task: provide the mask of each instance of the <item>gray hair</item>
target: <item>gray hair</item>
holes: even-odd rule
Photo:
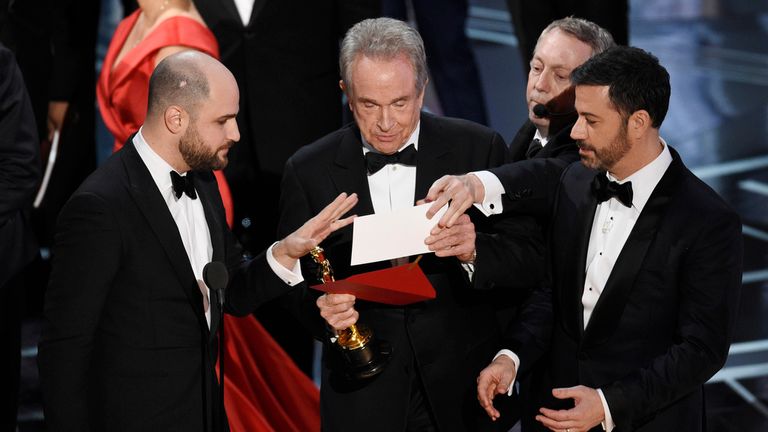
[[[425,87],[428,77],[425,51],[422,39],[416,30],[404,22],[390,18],[365,19],[352,27],[346,34],[342,42],[340,50],[340,70],[342,79],[346,85],[350,86],[352,81],[351,72],[353,62],[361,55],[372,59],[391,60],[402,54],[406,56],[414,69],[416,80],[415,84],[417,91],[421,92]]]
[[[612,36],[609,32],[591,21],[571,16],[553,21],[544,29],[539,37],[539,41],[542,36],[555,29],[557,29],[572,36],[591,47],[592,51],[592,56],[599,54],[616,45]]]

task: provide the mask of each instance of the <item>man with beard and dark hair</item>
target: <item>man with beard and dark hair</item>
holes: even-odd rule
[[[501,415],[492,405],[494,396],[507,392],[516,377],[527,373],[538,362],[534,380],[538,384],[531,396],[536,408],[523,416],[523,430],[592,431],[704,431],[704,383],[722,367],[727,357],[735,321],[741,282],[743,249],[739,216],[709,187],[687,170],[677,152],[660,137],[659,130],[667,111],[670,94],[669,75],[657,58],[638,48],[616,47],[597,55],[572,72],[571,80],[575,88],[575,106],[579,116],[570,134],[578,143],[581,162],[568,165],[558,182],[539,182],[535,175],[520,177],[514,186],[501,176],[508,193],[518,188],[531,188],[531,199],[541,199],[553,210],[549,228],[550,273],[547,283],[534,293],[529,309],[536,311],[506,333],[504,349],[478,377],[478,399],[492,419]],[[474,201],[483,200],[483,185],[469,193]]]
[[[200,52],[187,51],[168,57],[158,65],[150,81],[148,114],[142,128],[117,152],[82,184],[65,206],[58,221],[51,278],[45,301],[45,319],[39,350],[39,362],[47,427],[51,430],[72,431],[102,430],[117,431],[157,430],[228,431],[225,414],[221,412],[215,371],[217,332],[223,312],[238,315],[249,314],[260,303],[288,292],[296,281],[283,275],[299,266],[296,261],[330,233],[350,223],[352,218],[338,219],[356,204],[357,196],[341,194],[307,223],[251,260],[243,261],[242,251],[225,224],[222,202],[211,170],[226,167],[228,149],[240,138],[236,120],[239,93],[234,77],[220,62]],[[205,264],[214,261],[225,263],[230,273],[225,303],[221,311],[219,293],[208,288],[203,276]]]

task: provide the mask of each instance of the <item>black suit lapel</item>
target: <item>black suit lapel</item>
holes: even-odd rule
[[[358,203],[349,213],[361,216],[375,213],[374,212],[367,179],[367,175],[360,136],[360,130],[356,127],[349,127],[338,146],[334,163],[330,168],[330,175],[336,187],[336,193],[345,192],[349,193],[356,192],[358,196]]]
[[[528,119],[519,130],[509,145],[508,154],[508,161],[514,162],[524,160],[526,159],[526,152],[535,135],[536,129],[534,124]],[[544,150],[543,148],[540,152]]]
[[[566,273],[570,277],[574,277],[574,289],[568,289],[560,290],[561,299],[560,304],[566,327],[572,331],[574,335],[580,335],[584,329],[583,320],[583,310],[582,297],[586,274],[587,256],[592,226],[597,206],[597,202],[590,190],[591,179],[596,172],[580,165],[574,168],[582,171],[579,178],[568,178],[563,188],[566,199],[559,197],[558,206],[573,206],[573,208],[560,210],[556,208],[556,213],[560,214],[573,215],[572,227],[581,227],[573,234],[573,247],[568,249],[575,251],[575,256],[567,258],[572,264],[562,264],[577,266]]]
[[[254,4],[250,18],[248,23],[248,27],[249,27],[253,26],[256,21],[256,20],[266,3],[266,0],[254,0]]]
[[[420,132],[418,137],[419,143],[417,158],[417,166],[414,202],[425,197],[431,185],[439,178],[446,174],[460,174],[453,172],[453,168],[452,159],[450,158],[452,137],[445,136],[440,128],[431,115],[422,113],[421,117]]]
[[[235,0],[222,0],[218,1],[214,0],[205,0],[207,1],[197,2],[197,9],[205,9],[211,12],[202,13],[203,16],[221,16],[221,12],[215,11],[220,7],[224,8],[229,18],[242,26],[243,21],[240,17],[240,12],[237,11],[237,5],[235,5]]]
[[[217,261],[226,264],[225,249],[225,244],[223,228],[227,224],[220,218],[220,212],[216,208],[216,203],[220,202],[220,197],[218,193],[217,184],[212,173],[201,173],[198,178],[207,178],[211,180],[196,181],[196,188],[203,207],[212,243],[212,261]],[[212,338],[216,334],[221,316],[221,312],[218,306],[218,296],[213,290],[210,294],[211,320],[210,334]]]
[[[178,278],[202,328],[207,331],[208,327],[204,314],[202,294],[199,289],[190,263],[185,250],[175,222],[172,217],[147,168],[136,151],[130,138],[122,151],[122,159],[127,170],[130,194],[143,214],[162,247],[165,251],[172,268]]]
[[[683,166],[677,154],[670,148],[673,153],[673,161],[654,190],[639,217],[620,253],[602,293],[596,305],[585,333],[585,342],[599,344],[610,336],[622,314],[627,301],[634,287],[634,281],[643,263],[649,247],[656,235],[660,222],[666,211],[678,184],[683,171]]]

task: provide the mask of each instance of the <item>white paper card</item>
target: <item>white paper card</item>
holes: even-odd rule
[[[351,265],[356,265],[410,256],[425,253],[431,253],[423,241],[429,236],[432,229],[440,219],[447,209],[447,205],[440,209],[432,219],[427,219],[426,213],[432,203],[430,203],[386,213],[376,214],[356,217],[353,223],[353,236],[351,260]]]

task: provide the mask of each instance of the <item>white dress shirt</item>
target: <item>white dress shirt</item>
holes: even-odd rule
[[[416,167],[399,164],[388,164],[375,173],[367,176],[369,190],[375,214],[385,213],[400,209],[413,207],[415,203]],[[417,151],[420,128],[420,121],[412,133],[403,145],[399,148],[398,152],[413,144]],[[361,140],[363,144],[362,150],[364,155],[371,151],[375,151],[361,134]],[[392,260],[392,266],[408,263],[408,256]]]
[[[379,214],[414,206],[415,202],[416,167],[397,164],[388,164],[374,174],[368,175],[368,182],[374,213]],[[407,140],[397,151],[401,151],[411,144],[418,150],[418,141],[420,130],[420,121]],[[362,151],[364,155],[371,151],[375,151],[371,145],[361,136],[363,147]]]
[[[249,24],[251,16],[255,1],[253,0],[234,0],[235,5],[244,26],[246,26]]]

